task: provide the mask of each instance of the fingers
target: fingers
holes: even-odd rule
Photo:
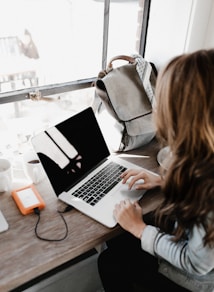
[[[134,184],[136,184],[135,188],[138,189],[144,189],[145,178],[145,174],[142,170],[138,170],[130,169],[131,170],[127,170],[121,175],[122,181],[123,184],[127,183],[127,182],[131,177],[131,179],[128,183],[129,189],[131,189],[132,188]]]
[[[141,207],[137,201],[133,203],[128,199],[124,200],[119,203],[115,205],[115,210],[121,211],[123,209],[127,209],[134,206],[136,208],[140,208],[141,210]]]
[[[131,204],[132,206],[132,204],[129,199],[125,199],[127,200],[124,200],[119,203],[115,205],[115,209],[122,210],[120,209],[128,208]]]
[[[124,200],[117,204],[116,203],[114,211],[117,215],[119,211],[120,213],[123,209],[127,209],[131,204],[130,200],[126,199],[127,200]]]
[[[123,183],[127,183],[125,182],[132,176],[134,176],[138,174],[139,172],[139,171],[132,169],[128,169],[130,170],[126,170],[126,171],[122,173],[120,177],[123,179]]]
[[[142,213],[142,209],[140,205],[136,202],[132,203],[129,199],[127,199],[120,202],[121,203],[116,204],[114,209],[113,214],[117,221],[118,222],[120,222],[124,216],[129,216],[130,212],[136,211],[140,213],[140,214]]]
[[[142,211],[142,208],[138,202],[134,202],[134,204],[135,208],[141,211]]]
[[[129,169],[131,170],[126,170],[126,171],[122,173],[120,177],[123,179],[122,183],[126,183],[127,182],[129,178],[137,176],[140,172],[139,170]]]
[[[135,187],[135,189],[144,189],[145,187],[145,179],[143,179],[143,174],[138,174],[140,175],[137,175],[131,179],[131,181],[129,183],[129,189],[131,189],[134,185]]]
[[[156,174],[144,169],[143,170],[129,169],[122,173],[121,178],[122,178],[122,182],[123,184],[128,183],[129,190],[130,189],[134,186],[136,190],[145,189],[149,189],[153,188],[162,184],[162,179],[160,175]]]
[[[131,203],[130,200],[123,200],[125,201],[121,201],[118,205],[117,203],[114,210],[114,216],[118,224],[125,230],[129,232],[135,236],[140,239],[142,234],[143,229],[145,228],[145,224],[142,218],[142,209],[138,203],[137,202]]]

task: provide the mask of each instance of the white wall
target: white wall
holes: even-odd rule
[[[212,0],[210,0],[210,12],[208,24],[207,31],[206,30],[205,47],[208,48],[214,48],[214,34],[213,30],[214,26],[214,1]]]
[[[146,59],[155,63],[158,68],[162,66],[170,60],[171,58],[184,52],[188,52],[203,48],[207,48],[214,47],[214,34],[211,32],[214,25],[214,0],[152,0],[151,5],[149,25],[145,57]]]
[[[185,51],[194,51],[203,48],[214,47],[214,38],[212,30],[213,28],[214,23],[213,19],[214,13],[214,1],[212,0],[194,0],[192,4],[192,8],[190,16],[190,22],[188,31],[187,35],[187,39],[185,47]]]

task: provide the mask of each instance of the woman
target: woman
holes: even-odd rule
[[[154,221],[149,223],[148,218],[142,217],[142,210],[138,203],[133,204],[126,200],[115,206],[114,215],[117,221],[126,232],[119,237],[108,242],[108,248],[101,253],[98,260],[98,268],[105,292],[122,291],[159,291],[164,288],[168,291],[214,291],[214,50],[202,50],[180,56],[173,59],[158,76],[156,91],[157,106],[154,118],[157,129],[157,135],[165,145],[169,146],[172,154],[172,158],[167,170],[160,177],[143,171],[127,170],[122,175],[123,183],[131,178],[129,185],[131,189],[136,181],[143,179],[145,183],[140,185],[140,189],[149,189],[160,186],[164,196],[163,203],[155,210]]]

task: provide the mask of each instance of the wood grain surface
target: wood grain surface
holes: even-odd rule
[[[34,230],[38,215],[32,214],[25,216],[21,214],[12,198],[10,193],[4,193],[0,195],[0,208],[8,222],[9,226],[9,230],[0,234],[0,291],[9,291],[23,284],[80,255],[122,232],[121,228],[117,226],[114,228],[110,229],[97,222],[74,209],[63,215],[68,225],[68,235],[65,240],[57,242],[50,242],[39,240],[36,236]],[[65,226],[61,218],[57,212],[57,209],[63,209],[66,205],[58,200],[48,180],[46,180],[36,186],[47,206],[41,212],[41,220],[39,224],[38,231],[40,235],[48,238],[57,239],[63,237],[65,230]],[[154,139],[151,143],[139,149],[123,153],[122,158],[126,159],[136,164],[153,171],[158,172],[159,168],[156,159],[159,148],[157,143]],[[144,214],[155,208],[162,198],[157,192],[147,192],[141,202]],[[132,155],[138,155],[133,158]]]

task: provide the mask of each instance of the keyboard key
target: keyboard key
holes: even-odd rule
[[[101,200],[116,184],[120,182],[120,174],[126,170],[124,167],[114,162],[111,162],[107,165],[87,182],[72,194],[76,197],[80,198],[86,202],[93,206]]]

